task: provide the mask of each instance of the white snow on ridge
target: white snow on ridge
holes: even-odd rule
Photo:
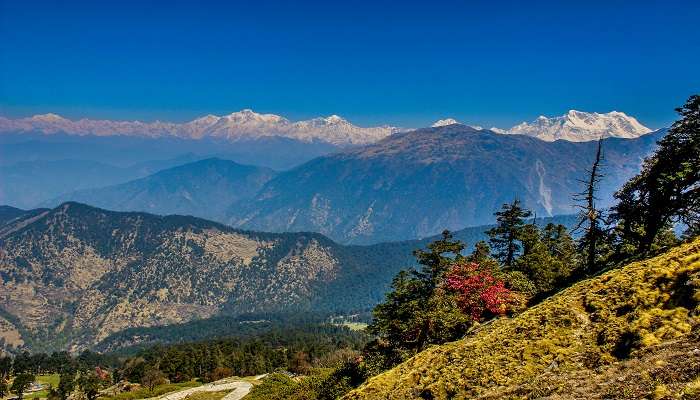
[[[64,133],[74,135],[96,135],[100,136],[121,135],[148,137],[176,137],[190,139],[217,138],[232,141],[278,136],[290,138],[306,142],[323,141],[339,146],[368,144],[382,139],[400,130],[394,126],[359,127],[336,115],[293,122],[276,114],[259,114],[247,108],[224,116],[207,115],[185,123],[96,120],[86,119],[70,120],[52,113],[19,119],[0,118],[0,133],[17,132],[39,132],[45,134]],[[550,118],[542,116],[531,122],[524,122],[506,130],[493,127],[489,130],[499,134],[518,134],[531,136],[547,141],[564,140],[576,142],[590,141],[609,137],[636,138],[652,131],[632,117],[621,112],[593,113],[570,110],[566,115]],[[432,127],[439,127],[461,124],[451,117],[435,121]],[[471,126],[475,129],[482,130],[480,126]]]
[[[439,127],[452,125],[461,123],[452,118],[447,118],[445,119],[441,119],[432,124],[431,127]]]
[[[225,116],[208,115],[185,123],[154,122],[97,120],[83,119],[73,121],[54,114],[36,115],[30,118],[12,119],[0,117],[0,132],[38,132],[46,134],[64,133],[74,135],[121,135],[151,137],[176,137],[192,139],[200,139],[208,137],[225,139],[231,141],[276,136],[286,137],[308,142],[318,140],[337,145],[351,145],[372,143],[400,130],[391,126],[367,127],[359,127],[336,115],[327,117],[295,122],[274,114],[259,114],[249,109],[245,109]]]
[[[493,130],[498,133],[513,134],[521,134],[535,137],[547,141],[553,141],[561,139],[576,142],[590,141],[608,137],[627,138],[636,138],[653,131],[639,122],[635,118],[620,112],[614,111],[607,113],[593,113],[570,110],[566,115],[550,118],[542,116],[529,123],[525,122],[517,125],[508,130]]]

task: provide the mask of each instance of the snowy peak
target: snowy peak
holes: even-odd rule
[[[279,115],[271,114],[261,114],[257,113],[250,109],[244,109],[238,112],[235,112],[223,117],[224,118],[230,121],[241,122],[251,122],[262,123],[275,124],[288,122],[289,121]]]
[[[392,126],[370,127],[358,127],[337,115],[294,122],[275,114],[260,114],[248,108],[223,116],[207,115],[185,123],[154,122],[97,120],[83,119],[73,121],[54,114],[37,115],[29,118],[15,119],[0,118],[0,132],[38,132],[46,134],[64,133],[74,135],[98,135],[102,136],[117,135],[156,137],[167,137],[171,136],[189,139],[200,139],[208,137],[233,141],[258,139],[264,137],[281,136],[303,141],[323,141],[339,146],[368,144],[379,140],[399,130]]]
[[[442,119],[438,120],[431,125],[431,127],[439,127],[452,125],[461,123],[452,118],[445,118],[447,119]]]
[[[348,123],[348,121],[339,116],[335,114],[322,119],[329,125],[336,124]]]
[[[506,131],[500,131],[509,134],[521,134],[535,137],[547,141],[553,141],[561,139],[576,142],[590,141],[608,137],[627,138],[636,138],[652,131],[637,121],[634,117],[629,116],[622,112],[614,111],[607,113],[584,112],[570,109],[565,115],[551,118],[541,116],[529,123],[525,122],[517,125]]]
[[[208,115],[183,123],[98,120],[83,119],[72,120],[50,113],[19,119],[0,118],[0,133],[15,132],[37,132],[45,134],[96,135],[102,136],[121,135],[148,137],[177,137],[187,139],[213,138],[230,141],[253,140],[265,137],[279,136],[307,142],[319,141],[341,146],[370,144],[401,130],[392,126],[359,127],[337,115],[298,121],[291,121],[279,115],[258,113],[250,109],[244,109],[224,116]],[[564,140],[578,142],[595,140],[609,137],[636,138],[652,131],[624,112],[594,113],[570,110],[566,114],[556,117],[541,116],[531,122],[524,122],[505,130],[492,127],[491,131],[501,134],[523,134],[547,141]],[[443,127],[462,123],[453,118],[444,118],[433,123],[431,127]],[[475,129],[482,130],[480,126],[471,126]]]
[[[42,114],[31,117],[31,120],[35,121],[48,122],[61,122],[68,121],[68,120],[57,114],[52,113],[48,113],[46,114]]]

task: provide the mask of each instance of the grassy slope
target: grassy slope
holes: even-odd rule
[[[552,297],[512,319],[503,318],[483,327],[477,332],[462,340],[428,349],[389,371],[371,379],[363,386],[347,395],[346,399],[463,398],[530,398],[550,396],[554,398],[667,398],[680,394],[694,398],[692,392],[700,390],[700,341],[698,333],[700,321],[700,239],[650,260],[634,263],[578,284]]]

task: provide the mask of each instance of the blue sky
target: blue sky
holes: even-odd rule
[[[279,114],[297,119],[337,113],[361,125],[388,123],[401,126],[423,126],[438,118],[451,117],[473,124],[504,126],[543,115],[559,115],[572,108],[587,111],[625,111],[651,127],[665,126],[675,118],[674,110],[692,93],[700,93],[700,1],[513,2],[425,1],[250,1],[246,2],[126,1],[0,1],[0,115],[16,117],[52,111],[70,117],[184,121],[207,113],[222,114],[246,108]]]

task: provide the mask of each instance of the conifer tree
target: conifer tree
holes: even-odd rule
[[[513,267],[516,256],[521,249],[519,238],[525,226],[525,219],[532,215],[531,211],[523,208],[519,200],[515,199],[512,203],[503,204],[501,210],[494,213],[497,218],[497,226],[491,229],[486,232],[490,239],[489,241],[494,251],[494,256],[502,262],[505,267]]]
[[[694,95],[687,100],[686,104],[676,110],[682,118],[675,122],[666,135],[658,143],[658,147],[655,153],[644,161],[642,171],[626,183],[615,195],[618,202],[613,208],[611,217],[618,225],[621,239],[635,244],[639,253],[648,253],[660,233],[667,231],[674,223],[683,223],[695,231],[700,223],[700,96]]]

